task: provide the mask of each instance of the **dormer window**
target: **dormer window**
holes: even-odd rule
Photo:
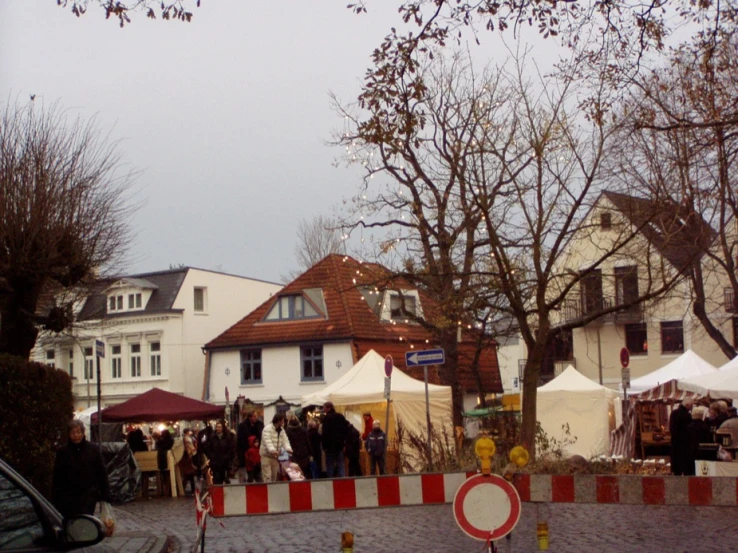
[[[402,320],[406,319],[410,316],[417,316],[417,307],[416,298],[411,295],[403,295],[402,297],[398,294],[393,293],[390,297],[390,318],[393,320]],[[403,308],[403,302],[404,304],[404,311]]]
[[[108,311],[111,312],[123,311],[123,295],[117,295],[113,296],[108,296]]]
[[[311,302],[301,295],[291,295],[279,297],[276,302],[266,316],[265,320],[269,321],[284,320],[293,320],[319,318],[321,315]]]
[[[611,229],[612,225],[611,213],[607,212],[600,213],[600,228],[603,230],[607,230]]]

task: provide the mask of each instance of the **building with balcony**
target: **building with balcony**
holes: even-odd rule
[[[562,274],[580,273],[581,278],[568,295],[556,318],[556,323],[572,323],[574,328],[560,332],[548,347],[547,361],[541,372],[542,382],[548,381],[570,363],[590,379],[616,389],[621,382],[620,349],[627,347],[630,354],[631,379],[635,379],[663,366],[689,348],[717,367],[728,361],[692,313],[692,291],[689,279],[685,278],[693,263],[710,264],[705,254],[715,240],[715,232],[702,220],[688,220],[681,215],[678,206],[657,204],[649,200],[606,191],[600,197],[581,226],[582,230],[569,241],[561,268]],[[708,307],[711,317],[725,333],[735,339],[734,329],[738,327],[729,310],[734,308],[732,294],[724,293],[724,281],[716,270],[706,270]],[[680,280],[674,288],[663,294],[655,294],[662,282],[673,278]],[[642,303],[637,303],[639,298],[648,297],[653,292],[655,296]],[[617,250],[610,245],[621,240]],[[623,244],[622,237],[633,235]]]

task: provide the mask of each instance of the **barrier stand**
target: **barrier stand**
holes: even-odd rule
[[[342,553],[353,553],[354,537],[352,532],[346,531],[341,534],[341,541]]]

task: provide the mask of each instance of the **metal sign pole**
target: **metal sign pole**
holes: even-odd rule
[[[431,440],[431,422],[429,404],[428,372],[428,366],[424,364],[424,373],[425,395],[426,410],[427,432],[427,454],[428,458],[429,470],[432,471],[433,469],[432,453]]]
[[[97,424],[98,431],[97,440],[98,444],[102,444],[102,425],[101,402],[101,375],[100,356],[96,356],[96,366],[97,388],[97,413],[98,417]]]

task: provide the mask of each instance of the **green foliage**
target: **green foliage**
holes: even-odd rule
[[[52,472],[56,449],[62,444],[65,438],[67,424],[73,414],[73,401],[70,376],[63,371],[54,369],[46,365],[28,361],[16,356],[0,354],[0,405],[0,457],[14,467],[42,493],[50,498]]]

